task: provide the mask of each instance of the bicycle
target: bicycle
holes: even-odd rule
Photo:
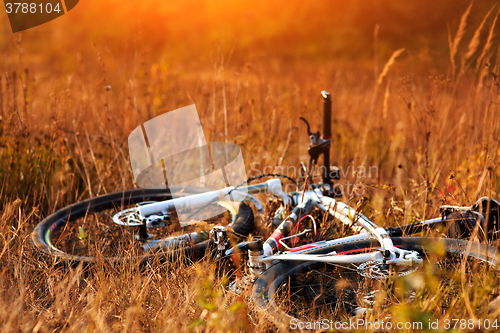
[[[304,118],[311,143],[308,150],[310,156],[309,167],[302,166],[304,174],[296,185],[303,181],[302,187],[288,195],[283,190],[279,176],[260,183],[209,191],[197,188],[135,189],[92,198],[61,209],[42,220],[33,231],[32,238],[38,248],[56,258],[75,263],[90,263],[103,258],[113,262],[138,258],[145,261],[154,258],[170,261],[179,258],[201,259],[210,256],[218,261],[229,261],[237,253],[248,253],[248,276],[244,280],[251,285],[251,295],[258,307],[266,311],[274,322],[281,325],[294,319],[309,320],[326,317],[337,320],[351,316],[367,315],[376,308],[386,309],[392,301],[413,302],[417,294],[414,290],[399,296],[395,283],[399,278],[421,276],[426,267],[433,267],[441,285],[450,296],[443,301],[450,307],[454,298],[476,282],[478,277],[489,279],[491,294],[483,299],[479,311],[484,314],[499,306],[498,272],[500,268],[497,250],[487,242],[499,238],[500,204],[494,199],[482,198],[471,207],[441,206],[441,217],[398,227],[383,228],[376,225],[359,211],[340,201],[341,191],[333,184],[340,172],[330,166],[329,156],[331,131],[331,95],[323,90],[323,134],[313,133]],[[194,225],[183,226],[182,234],[171,237],[170,232],[180,227],[175,208],[189,203],[189,209],[209,209],[221,206],[228,210],[208,221],[215,225],[209,230],[205,224],[201,231],[193,231]],[[267,240],[258,239],[244,240],[254,229],[254,210],[259,214],[264,214],[264,206],[254,195],[265,192],[275,197],[282,203],[270,220],[276,228]],[[323,227],[313,215],[320,212],[328,218],[351,229],[354,235],[331,239],[325,234],[320,234]],[[408,237],[438,227],[453,238]],[[311,183],[311,176],[321,155],[325,165],[321,183]],[[229,202],[236,199],[239,204],[237,208]],[[238,291],[239,283],[233,283],[233,288]],[[455,272],[460,272],[461,278],[457,280]],[[235,236],[236,241],[231,242],[230,235]]]

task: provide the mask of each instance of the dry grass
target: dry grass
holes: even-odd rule
[[[154,265],[142,272],[134,265],[114,266],[98,265],[87,271],[57,264],[33,249],[30,234],[36,224],[53,211],[82,199],[134,187],[128,156],[127,136],[140,122],[185,105],[196,104],[207,140],[236,142],[242,149],[249,177],[264,172],[288,172],[291,177],[301,161],[306,161],[307,134],[298,117],[306,117],[316,131],[322,122],[320,90],[329,90],[333,95],[332,162],[342,168],[344,175],[340,182],[361,185],[367,198],[365,213],[382,226],[405,224],[413,220],[436,216],[440,203],[470,205],[483,195],[499,199],[500,185],[500,86],[498,80],[500,65],[494,33],[497,16],[472,27],[476,32],[463,53],[469,9],[463,16],[450,48],[451,68],[442,68],[401,50],[379,54],[376,66],[384,69],[378,77],[373,78],[373,61],[369,59],[328,59],[328,54],[304,57],[267,56],[271,53],[256,51],[245,55],[224,49],[198,61],[191,53],[158,54],[141,47],[145,38],[139,29],[126,39],[127,43],[123,52],[107,47],[106,39],[92,47],[90,43],[97,39],[89,33],[81,53],[59,54],[55,51],[34,52],[29,43],[35,37],[28,34],[28,42],[17,36],[11,47],[15,52],[5,51],[0,78],[0,297],[0,331],[62,331],[148,331],[204,331],[273,330],[264,316],[255,311],[244,295],[241,299],[227,291],[225,278],[215,274],[209,263]],[[420,318],[438,314],[438,303],[417,304]],[[345,198],[355,205],[361,198],[346,186]],[[68,49],[79,50],[79,44],[73,40]],[[401,318],[416,309],[402,309]],[[481,34],[484,25],[489,32],[486,39]],[[461,64],[460,75],[456,75],[456,63]]]

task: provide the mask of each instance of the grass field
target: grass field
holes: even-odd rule
[[[38,222],[53,211],[80,200],[135,187],[126,146],[128,135],[139,123],[180,107],[196,103],[207,141],[233,141],[241,147],[249,177],[265,172],[292,172],[301,161],[306,162],[309,141],[300,116],[307,118],[315,131],[321,128],[322,89],[332,93],[333,115],[331,160],[344,171],[340,184],[357,185],[358,193],[346,186],[345,199],[354,204],[367,198],[364,213],[381,226],[392,226],[439,215],[439,204],[470,205],[484,195],[499,200],[500,184],[500,81],[498,5],[480,3],[459,2],[452,8],[436,6],[435,15],[427,18],[424,9],[401,8],[395,0],[365,7],[360,0],[347,5],[339,1],[314,3],[311,7],[279,1],[263,4],[208,1],[162,4],[156,1],[123,3],[112,0],[105,3],[84,0],[73,11],[50,23],[15,35],[10,32],[6,17],[1,21],[0,54],[0,301],[0,331],[42,331],[219,332],[246,330],[260,332],[273,331],[265,316],[255,310],[244,294],[241,298],[225,291],[225,280],[215,274],[209,263],[159,265],[141,273],[134,264],[115,267],[98,265],[87,272],[58,265],[35,250],[29,235]],[[452,313],[441,313],[438,300],[395,307],[393,318],[412,320],[471,318],[465,306],[455,306]],[[430,0],[421,5],[431,8]]]

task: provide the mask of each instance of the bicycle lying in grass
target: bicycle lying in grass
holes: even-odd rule
[[[321,155],[326,169],[336,171],[329,166],[331,98],[327,92],[322,92],[324,100],[323,135],[310,132],[309,124],[305,120],[310,138],[310,171],[303,166],[304,176],[297,183],[297,192],[287,193],[283,191],[279,176],[262,183],[210,191],[198,188],[135,189],[92,198],[61,209],[44,219],[33,231],[32,237],[37,247],[57,258],[68,261],[89,263],[98,260],[120,261],[138,258],[145,261],[156,257],[166,261],[181,258],[200,259],[208,256],[219,262],[231,261],[237,253],[246,255],[246,276],[232,284],[237,291],[246,283],[251,287],[252,298],[258,306],[268,312],[274,322],[287,325],[292,319],[308,321],[327,318],[334,321],[356,316],[368,316],[375,311],[388,312],[391,304],[424,303],[439,293],[440,311],[463,305],[471,316],[485,316],[499,308],[499,258],[496,249],[487,242],[498,238],[500,206],[494,199],[483,198],[471,207],[441,206],[441,217],[398,227],[381,228],[357,210],[338,200],[340,193],[333,184],[336,172],[324,172],[320,184],[312,183],[310,176]],[[255,212],[264,215],[264,206],[254,195],[264,192],[273,195],[281,204],[270,219],[275,230],[267,240],[258,239],[244,240],[254,229]],[[176,209],[185,206],[192,210],[225,207],[226,212],[206,221],[179,222]],[[350,235],[337,238],[327,225],[342,226],[352,231]],[[449,237],[439,238],[419,236],[432,229],[438,229]],[[473,288],[481,282],[482,289]],[[180,234],[172,235],[181,228]]]

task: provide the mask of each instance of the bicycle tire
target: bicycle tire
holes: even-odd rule
[[[328,323],[334,323],[344,321],[355,313],[350,314],[340,308],[349,301],[341,298],[342,293],[360,292],[358,290],[351,290],[340,288],[339,279],[334,282],[321,284],[306,275],[316,269],[329,266],[328,264],[312,262],[281,261],[267,270],[254,281],[251,294],[254,302],[278,328],[288,329],[295,328],[292,324],[308,322],[312,323],[319,318],[328,319]],[[392,237],[394,245],[409,250],[416,250],[426,258],[430,253],[429,248],[435,247],[438,241],[445,247],[446,257],[459,259],[459,257],[464,256],[472,261],[482,263],[492,268],[495,292],[491,294],[478,311],[486,311],[497,310],[499,301],[498,292],[498,282],[499,259],[496,248],[482,244],[463,240],[445,238],[441,239],[421,237]],[[324,254],[335,251],[339,254],[361,252],[365,250],[379,248],[379,244],[374,240],[365,240],[329,246],[307,252],[313,254]],[[314,294],[314,281],[320,291]],[[356,300],[360,296],[352,295],[352,299]],[[449,283],[450,292],[454,285]],[[336,266],[332,266],[332,271],[337,270]],[[364,296],[361,297],[363,303]],[[328,329],[333,329],[329,325]]]
[[[84,219],[83,224],[88,223],[89,216],[100,214],[113,209],[117,212],[135,204],[146,201],[158,201],[172,199],[172,193],[181,190],[173,187],[168,189],[134,189],[109,194],[88,199],[63,208],[44,218],[34,229],[32,233],[32,240],[38,249],[54,258],[75,263],[83,262],[88,263],[95,262],[97,257],[115,262],[133,259],[143,261],[153,258],[159,258],[164,261],[173,260],[180,257],[186,257],[194,260],[201,259],[207,251],[213,248],[212,240],[205,240],[199,243],[186,246],[169,247],[160,251],[140,253],[136,250],[132,253],[118,253],[121,242],[120,236],[110,237],[110,241],[116,242],[116,244],[92,244],[92,245],[117,249],[110,255],[85,255],[84,251],[76,248],[80,247],[80,242],[74,234],[81,231],[77,228],[80,220]],[[254,229],[254,213],[248,204],[241,202],[235,221],[227,226],[240,238],[248,235]],[[108,233],[104,228],[113,228],[112,233],[121,232],[135,228],[133,227],[116,225],[111,219],[107,218],[107,223],[102,224],[102,231],[96,228],[96,232]],[[200,188],[191,187],[182,189],[183,195],[201,193],[207,190]],[[65,238],[67,238],[66,234],[70,234],[71,241],[67,241],[70,245],[64,244],[64,249],[60,240],[64,232]],[[97,217],[92,226],[87,225],[84,231],[89,227],[99,226],[100,221]],[[104,239],[104,235],[90,235],[86,235],[91,241],[93,237]],[[59,239],[55,239],[59,232]],[[71,229],[71,233],[66,231]]]

